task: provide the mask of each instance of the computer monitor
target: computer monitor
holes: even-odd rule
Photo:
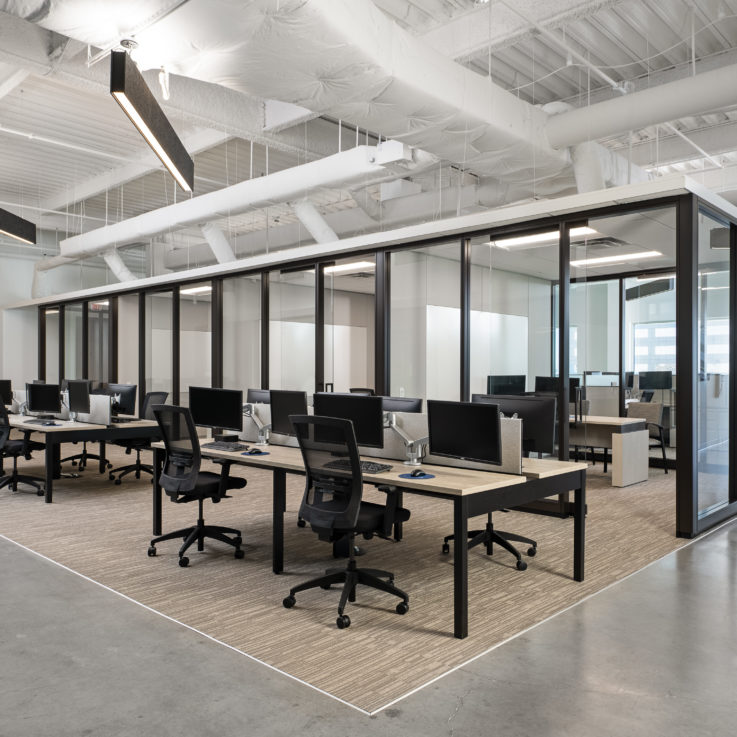
[[[558,399],[553,396],[543,396],[491,395],[473,394],[471,402],[497,404],[501,413],[508,418],[515,415],[522,420],[522,449],[525,454],[532,452],[554,454],[555,441],[556,405]]]
[[[672,372],[668,370],[663,371],[639,371],[639,390],[666,390],[672,388]]]
[[[395,412],[418,413],[422,412],[422,398],[394,397],[382,397],[382,409],[386,412]]]
[[[112,410],[112,414],[131,415],[136,415],[136,403],[137,385],[108,383],[106,393],[113,397]]]
[[[383,416],[382,397],[353,394],[325,393],[314,393],[314,415],[319,416],[326,416],[347,419],[352,421],[357,444],[365,447],[383,448]]]
[[[294,428],[290,419],[290,415],[307,415],[307,397],[306,392],[302,391],[276,390],[270,390],[270,397],[271,421],[271,429],[272,433],[287,435],[295,435]]]
[[[250,387],[247,391],[247,403],[251,404],[255,403],[259,403],[270,404],[270,390],[256,389],[252,389]]]
[[[487,394],[496,394],[513,395],[524,394],[526,387],[526,375],[489,375],[487,378]]]
[[[629,372],[625,372],[625,385],[627,389],[634,389],[634,372],[627,371]]]
[[[243,425],[242,407],[243,403],[243,391],[239,390],[189,386],[189,409],[196,425],[213,429],[216,436],[222,430],[242,431]]]
[[[48,384],[26,383],[26,394],[28,410],[35,413],[57,413],[61,412],[60,390],[59,384]],[[53,419],[53,414],[41,414],[40,418]]]
[[[90,382],[87,380],[68,380],[67,385],[69,408],[70,412],[79,413],[90,413]]]
[[[428,400],[428,415],[429,449],[431,454],[463,460],[497,465],[501,465],[501,437],[500,414],[498,405],[483,403],[474,403],[434,400]]]
[[[2,402],[4,405],[8,405],[12,404],[13,400],[12,387],[11,380],[5,379],[0,379],[0,398],[2,398]]]
[[[550,377],[536,376],[535,381],[535,393],[559,393],[560,385],[560,381],[559,377]],[[580,378],[576,377],[569,377],[569,395],[573,396],[576,388],[580,387]]]

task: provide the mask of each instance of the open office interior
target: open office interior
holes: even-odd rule
[[[734,721],[732,633],[737,536],[737,414],[730,381],[736,370],[737,236],[736,120],[737,0],[561,0],[527,4],[501,0],[111,1],[95,11],[83,0],[50,4],[0,0],[0,567],[1,734],[332,733],[468,734],[499,728],[510,734],[728,734]],[[350,525],[330,504],[354,494]],[[355,588],[340,588],[355,569],[369,571]],[[343,579],[301,590],[328,570]],[[314,471],[319,445],[330,462]],[[181,484],[185,457],[194,482]]]

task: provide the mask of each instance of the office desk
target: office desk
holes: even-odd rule
[[[378,474],[364,474],[363,479],[367,484],[396,486],[404,492],[446,499],[453,502],[454,562],[454,636],[464,639],[468,634],[468,555],[467,538],[469,518],[504,508],[514,507],[566,491],[574,490],[574,579],[581,582],[584,577],[585,514],[585,477],[587,464],[552,460],[525,459],[522,476],[495,473],[452,467],[423,465],[423,469],[435,475],[434,479],[399,478],[399,473],[406,473],[408,469],[401,461],[371,458],[366,460],[385,462],[393,466],[391,471]],[[272,567],[275,574],[283,571],[284,543],[283,534],[286,503],[286,473],[304,474],[304,466],[299,448],[270,445],[267,456],[245,456],[238,452],[219,451],[202,448],[203,457],[226,460],[273,471]],[[162,527],[162,493],[158,481],[165,455],[162,443],[154,443],[153,534],[160,536]]]
[[[646,421],[638,418],[629,418],[586,415],[578,421],[571,417],[569,433],[569,445],[598,448],[608,448],[612,450],[612,486],[621,487],[648,480],[649,436]]]
[[[53,479],[57,477],[60,455],[60,447],[63,443],[80,442],[100,442],[101,450],[100,473],[105,471],[104,442],[148,436],[152,438],[161,437],[157,423],[153,421],[135,419],[129,422],[114,424],[109,426],[65,420],[55,420],[60,424],[52,426],[43,426],[42,421],[26,422],[31,418],[20,415],[9,415],[11,428],[23,431],[30,431],[43,434],[46,446],[45,455],[45,501],[51,504],[53,497]]]

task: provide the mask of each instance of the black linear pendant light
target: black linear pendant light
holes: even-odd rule
[[[194,163],[184,147],[133,61],[125,51],[111,51],[110,92],[159,158],[174,177],[182,189],[188,192],[192,192],[194,180]]]
[[[19,240],[29,244],[36,244],[36,225],[33,223],[0,208],[0,233]]]

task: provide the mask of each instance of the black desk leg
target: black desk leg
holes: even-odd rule
[[[394,528],[394,541],[401,541],[403,532],[403,525],[402,521],[395,521]],[[403,504],[403,491],[397,491],[397,505],[400,509]]]
[[[58,454],[58,446],[51,439],[53,433],[47,433],[46,437],[45,454],[45,503],[52,503],[53,489],[53,482],[56,462],[55,461]]]
[[[153,505],[153,535],[157,536],[162,534],[162,492],[159,481],[163,467],[164,455],[164,451],[160,449],[154,449],[153,454],[153,479],[152,483]]]
[[[101,474],[105,473],[107,464],[106,461],[106,445],[104,441],[100,441],[99,446],[99,473]]]
[[[454,500],[454,632],[455,638],[464,638],[468,636],[468,543],[467,539],[468,531],[468,503],[466,498],[460,496]]]
[[[275,469],[273,473],[273,520],[272,524],[273,534],[272,544],[273,548],[272,557],[272,565],[274,574],[278,574],[283,571],[284,545],[284,515],[286,507],[286,472],[281,469]]]
[[[53,454],[53,461],[54,465],[53,478],[56,479],[61,479],[61,443],[55,443],[52,448]]]
[[[585,512],[586,508],[585,499],[585,487],[586,481],[585,470],[580,473],[579,488],[575,490],[574,503],[574,579],[577,581],[584,581],[585,538]]]

